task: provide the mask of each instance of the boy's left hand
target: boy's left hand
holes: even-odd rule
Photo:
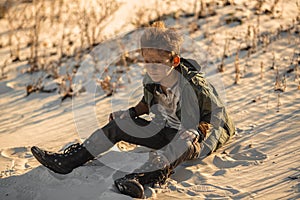
[[[199,135],[197,131],[192,129],[189,129],[185,130],[181,130],[179,134],[180,138],[184,140],[187,140],[193,142],[197,142],[198,138]]]

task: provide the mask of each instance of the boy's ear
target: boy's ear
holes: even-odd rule
[[[173,57],[173,66],[176,67],[180,64],[180,57],[177,55]]]

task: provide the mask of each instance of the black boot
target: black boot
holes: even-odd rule
[[[91,155],[87,149],[78,143],[76,143],[65,149],[63,153],[54,153],[43,150],[35,146],[31,147],[31,151],[34,157],[42,164],[46,167],[53,171],[57,173],[63,174],[67,174],[71,172],[73,169],[78,167],[82,165],[88,161],[93,159],[94,157],[95,156]]]
[[[157,155],[156,155],[152,154],[150,154],[149,159],[141,168],[137,169],[134,173],[126,175],[125,177],[115,180],[115,185],[122,194],[125,194],[130,196],[134,198],[144,198],[144,185],[148,185],[149,183],[152,187],[153,186],[157,184],[160,185],[164,184],[173,172],[173,171],[169,164],[167,164],[166,159],[161,156]]]

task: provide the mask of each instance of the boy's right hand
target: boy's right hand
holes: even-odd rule
[[[109,121],[111,121],[117,118],[123,119],[125,118],[129,118],[130,116],[129,111],[127,110],[122,110],[118,111],[115,112],[111,113],[110,113],[109,117]]]

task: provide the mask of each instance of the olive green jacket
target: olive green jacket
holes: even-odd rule
[[[215,88],[205,78],[203,73],[198,71],[197,69],[184,59],[182,57],[182,61],[178,67],[175,67],[180,74],[179,82],[179,86],[181,93],[181,105],[177,106],[176,115],[180,119],[182,124],[184,128],[188,129],[192,128],[197,130],[198,126],[200,122],[206,122],[212,125],[213,129],[219,132],[217,137],[218,143],[218,147],[221,146],[235,133],[235,128],[233,122],[229,116],[227,111]],[[146,74],[143,81],[144,91],[144,95],[142,101],[148,105],[150,110],[152,105],[155,104],[153,95],[158,84],[152,81],[148,74]],[[217,147],[210,147],[215,150]]]

